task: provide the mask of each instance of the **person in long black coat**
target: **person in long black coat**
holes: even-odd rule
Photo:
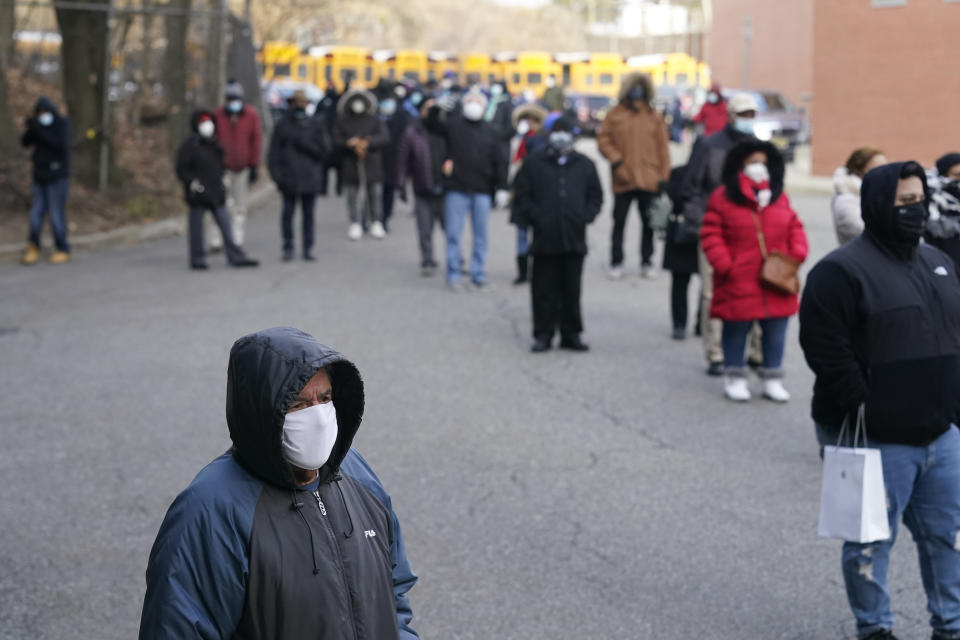
[[[688,290],[692,276],[699,272],[698,246],[698,235],[685,228],[682,216],[686,203],[683,197],[683,186],[688,165],[672,169],[667,191],[672,203],[672,209],[667,228],[663,264],[663,268],[671,272],[671,315],[674,340],[681,340],[685,338],[688,319]]]
[[[583,328],[580,301],[583,261],[587,252],[586,227],[598,214],[603,204],[603,192],[595,164],[584,155],[573,150],[574,135],[572,122],[562,118],[553,125],[546,148],[527,156],[514,182],[514,213],[532,228],[534,237],[529,251],[533,257],[531,288],[533,315],[533,352],[548,351],[558,328],[561,335],[560,348],[585,352],[589,347],[579,338]]]
[[[191,117],[192,134],[178,149],[176,164],[176,174],[183,186],[185,200],[189,207],[189,252],[191,269],[206,270],[208,266],[204,259],[203,216],[208,210],[212,213],[223,238],[226,258],[231,266],[240,267],[257,266],[258,262],[247,257],[241,248],[234,242],[229,216],[226,209],[226,190],[224,182],[225,167],[223,150],[215,137],[216,128],[214,115],[211,111],[197,110]]]
[[[314,240],[314,208],[316,194],[326,192],[326,164],[330,154],[331,146],[325,123],[321,117],[310,117],[306,110],[309,101],[304,91],[296,91],[290,101],[290,108],[274,129],[268,154],[268,166],[271,176],[281,193],[283,201],[281,221],[283,261],[288,261],[293,258],[294,246],[293,221],[297,200],[301,201],[302,213],[302,254],[304,260],[312,261]]]

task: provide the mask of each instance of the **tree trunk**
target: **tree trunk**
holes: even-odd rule
[[[8,3],[0,3],[0,153],[7,156],[15,149],[17,142],[17,135],[9,103],[9,96],[6,78],[10,54],[12,53],[14,25],[15,19],[15,6],[12,1]]]
[[[180,15],[166,15],[165,24],[167,45],[164,63],[164,86],[170,107],[168,125],[171,152],[175,151],[189,133],[189,115],[186,104],[187,84],[187,40],[189,21],[187,14]],[[191,0],[170,0],[168,8],[186,11],[191,10]]]
[[[61,60],[64,94],[73,133],[73,140],[71,164],[72,176],[78,182],[95,189],[98,185],[100,147],[104,137],[110,142],[109,132],[102,130],[102,118],[104,83],[109,81],[103,75],[107,52],[107,11],[77,10],[67,6],[78,0],[63,0],[55,10],[62,37]],[[108,176],[116,176],[116,168],[112,147],[109,154]],[[92,3],[108,6],[108,0],[85,0],[86,4]]]

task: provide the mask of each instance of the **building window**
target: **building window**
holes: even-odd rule
[[[907,0],[871,0],[871,7],[876,8],[904,6],[907,4]]]

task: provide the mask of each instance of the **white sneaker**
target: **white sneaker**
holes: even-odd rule
[[[385,238],[386,234],[385,230],[381,222],[373,222],[370,229],[370,234],[373,238],[377,239],[381,239]]]
[[[784,386],[781,379],[769,379],[764,381],[763,396],[766,398],[779,403],[785,403],[789,401],[791,396]]]
[[[748,402],[751,398],[751,394],[749,390],[747,378],[743,377],[725,377],[724,382],[724,395],[730,400],[737,402]]]
[[[357,241],[361,239],[363,232],[362,226],[358,222],[350,225],[348,232],[348,238],[353,241]]]
[[[611,266],[608,270],[607,275],[610,280],[620,280],[623,276],[623,271],[622,267],[618,266]]]
[[[649,265],[643,265],[640,272],[641,278],[651,280],[655,280],[657,276],[657,273],[653,266]]]

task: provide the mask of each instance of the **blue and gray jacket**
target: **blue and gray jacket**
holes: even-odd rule
[[[399,524],[388,495],[367,463],[350,445],[360,425],[364,404],[363,383],[356,367],[341,355],[294,328],[276,328],[242,337],[232,347],[228,372],[227,417],[233,448],[206,466],[172,504],[162,524],[148,561],[146,590],[139,639],[291,639],[412,640],[419,637],[411,628],[412,610],[405,594],[418,580],[408,563]],[[295,395],[322,366],[330,374],[339,428],[338,438],[328,463],[320,469],[317,483],[301,488],[282,456],[281,438],[285,412]]]

